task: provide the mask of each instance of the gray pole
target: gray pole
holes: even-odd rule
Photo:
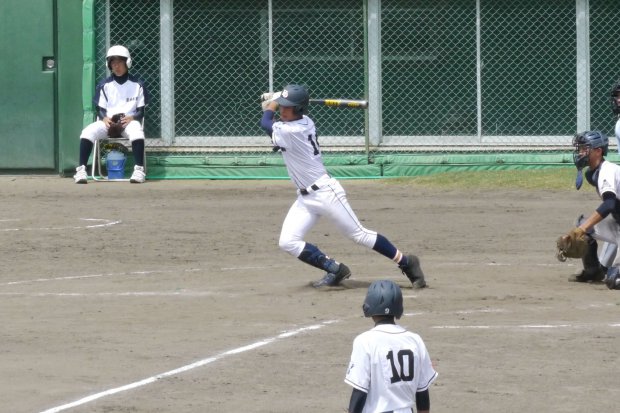
[[[174,50],[173,17],[173,0],[160,0],[160,23],[161,27],[160,42],[161,65],[160,69],[161,109],[161,137],[164,144],[169,146],[173,143],[175,135],[174,92]]]
[[[376,146],[380,144],[382,140],[382,120],[381,113],[382,109],[381,90],[381,75],[381,0],[368,0],[368,89],[369,110],[368,117],[368,133],[370,144]]]
[[[576,44],[577,48],[576,75],[577,99],[577,131],[584,131],[590,129],[590,59],[589,36],[589,0],[576,0]]]

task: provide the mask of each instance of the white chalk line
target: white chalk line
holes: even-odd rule
[[[12,281],[0,283],[0,286],[18,285],[22,284],[46,282],[84,279],[102,277],[111,277],[133,275],[146,275],[172,273],[187,272],[214,271],[214,270],[221,271],[263,270],[278,268],[287,268],[291,265],[266,265],[262,266],[246,266],[222,267],[218,269],[210,268],[209,269],[197,268],[178,270],[151,270],[124,272],[118,272],[70,276],[38,278],[27,280]],[[487,264],[460,262],[462,263],[443,263],[443,265],[488,265],[486,266],[498,265],[495,263],[485,263]],[[542,266],[550,266],[547,264],[536,264]],[[513,264],[500,264],[506,266],[510,266]],[[417,295],[411,295],[408,297],[417,297]],[[119,224],[121,221],[117,221]]]
[[[484,330],[495,329],[521,329],[525,330],[552,329],[573,329],[588,328],[597,326],[620,327],[620,324],[594,323],[588,324],[542,324],[520,325],[464,325],[466,326],[451,325],[431,326],[432,329],[455,330],[463,329],[476,330],[480,329]]]
[[[201,297],[217,295],[219,294],[211,291],[171,291],[167,292],[151,291],[143,291],[141,292],[109,292],[87,293],[53,293],[49,292],[29,293],[7,292],[6,293],[0,292],[0,296],[17,296],[40,297],[122,297],[175,297]]]
[[[487,309],[462,310],[454,312],[457,314],[464,314],[485,313],[506,313],[507,311],[508,310],[497,308],[491,308]]]
[[[180,269],[168,270],[146,270],[126,272],[112,272],[108,273],[92,274],[69,276],[40,278],[36,278],[27,280],[11,281],[0,283],[0,286],[20,285],[23,284],[47,282],[85,279],[103,277],[112,277],[125,276],[146,275],[176,273],[200,272],[204,271],[208,272],[219,271],[240,271],[252,269],[263,269],[286,268],[291,267],[288,265],[271,265],[267,266],[246,266],[232,267],[214,268],[212,267],[207,269],[201,268]]]
[[[13,281],[2,283],[0,283],[0,286],[4,285],[4,286],[25,284],[57,281],[74,280],[94,278],[105,277],[127,276],[160,274],[167,273],[181,273],[203,271],[202,269],[187,269],[183,270],[164,270],[142,271],[123,272],[94,274],[70,276],[43,278],[39,278],[27,280]]]
[[[226,351],[215,356],[209,357],[167,372],[162,373],[125,385],[107,390],[84,397],[76,401],[42,411],[41,413],[56,413],[74,407],[85,404],[98,399],[153,383],[161,379],[175,375],[212,363],[225,357],[249,351],[272,343],[281,339],[288,338],[307,331],[317,330],[331,324],[339,322],[339,320],[329,320],[317,324],[299,328],[294,330],[284,332],[280,334],[251,344]]]
[[[574,264],[565,262],[563,263],[559,262],[541,263],[542,262],[534,263],[523,262],[517,263],[495,262],[449,262],[444,261],[440,262],[434,262],[432,266],[441,267],[466,266],[488,266],[509,267],[513,266],[524,267],[528,266],[539,267],[556,267],[575,266]]]
[[[55,230],[78,229],[88,229],[106,227],[119,224],[123,221],[119,220],[99,219],[96,218],[79,218],[79,220],[91,222],[102,222],[97,224],[76,226],[54,227],[48,227],[26,228],[10,228],[0,229],[0,232],[19,231],[46,231]],[[10,221],[20,221],[19,219]],[[6,219],[1,221],[7,221]]]

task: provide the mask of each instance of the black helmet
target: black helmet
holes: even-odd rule
[[[281,96],[276,99],[275,98],[275,102],[284,107],[294,107],[296,113],[301,114],[307,113],[307,109],[309,102],[309,93],[305,87],[297,84],[289,84],[281,91]]]
[[[589,153],[590,155],[590,149],[602,148],[603,152],[603,156],[607,156],[609,140],[606,135],[599,131],[585,131],[574,136],[572,144],[576,148],[573,155],[574,163],[579,170],[588,164]],[[585,154],[580,154],[580,148],[585,146],[589,149]]]
[[[365,317],[378,316],[394,316],[397,320],[403,315],[403,299],[400,287],[392,281],[388,280],[379,280],[373,282],[369,287],[364,303],[362,307]]]

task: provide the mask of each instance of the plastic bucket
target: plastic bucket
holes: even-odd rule
[[[108,179],[124,179],[125,177],[124,170],[125,166],[126,156],[122,152],[118,151],[112,151],[107,154],[106,160],[106,165],[108,173]]]

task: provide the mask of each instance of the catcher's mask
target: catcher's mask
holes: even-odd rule
[[[572,144],[575,148],[573,155],[574,163],[579,170],[588,165],[588,162],[591,151],[591,149],[602,148],[602,155],[606,157],[608,150],[608,137],[599,131],[587,131],[575,135]]]
[[[610,95],[610,101],[612,109],[612,112],[616,115],[620,115],[620,83],[617,83],[612,89]]]
[[[309,102],[309,93],[305,87],[297,84],[288,84],[283,90],[280,97],[275,100],[280,106],[287,107],[294,107],[295,113],[301,115],[307,113],[307,110]]]
[[[400,287],[392,281],[388,280],[379,280],[373,282],[369,287],[365,300],[362,307],[365,317],[378,316],[394,316],[397,320],[403,315],[403,299]]]
[[[121,45],[113,45],[108,51],[106,57],[106,62],[108,67],[111,71],[111,66],[110,62],[113,57],[120,57],[124,59],[128,70],[130,69],[132,64],[132,60],[129,52],[127,48]]]

